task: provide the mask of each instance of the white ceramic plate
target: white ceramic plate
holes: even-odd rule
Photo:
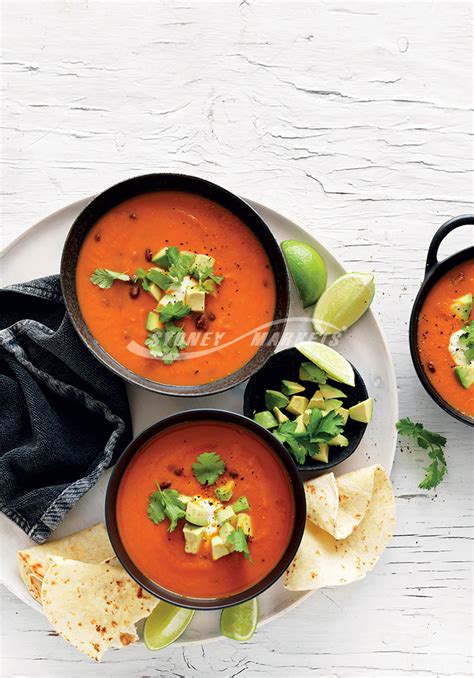
[[[362,319],[343,336],[338,348],[361,372],[370,394],[376,401],[374,417],[359,447],[349,460],[335,469],[337,474],[363,467],[372,463],[381,463],[389,472],[392,466],[396,444],[395,423],[398,417],[398,406],[395,376],[391,357],[380,325],[370,310]],[[24,281],[26,270],[30,279],[58,272],[63,244],[67,233],[74,220],[87,203],[85,198],[54,213],[31,228],[11,245],[2,255],[3,285]],[[199,407],[213,407],[241,412],[244,384],[224,393],[214,396],[187,399],[157,395],[131,385],[128,390],[135,435],[159,419],[181,410]],[[1,579],[5,586],[28,605],[42,613],[42,607],[29,596],[20,578],[17,567],[17,551],[35,544],[12,522],[0,513],[0,540],[2,544]],[[316,239],[288,219],[261,205],[250,202],[271,229],[278,241],[289,239],[303,240],[315,246],[327,264],[329,282],[344,273],[345,269]],[[101,479],[97,486],[81,499],[56,531],[55,537],[63,536],[104,520],[104,500],[109,471]],[[298,604],[310,594],[305,592],[292,592],[285,590],[281,582],[277,582],[260,597],[261,623],[269,622]],[[206,642],[219,638],[219,612],[198,612],[177,645]],[[308,332],[310,325],[301,311],[296,291],[292,286],[290,316],[299,320],[289,322],[278,350],[293,345],[292,332]]]

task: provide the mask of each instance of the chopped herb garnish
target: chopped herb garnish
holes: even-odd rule
[[[166,292],[176,281],[168,275],[159,270],[155,268],[151,268],[147,274],[147,279],[154,283],[161,289]]]
[[[233,546],[235,551],[244,553],[245,558],[251,562],[252,562],[248,546],[247,539],[241,527],[239,527],[229,534],[227,538],[227,542]]]
[[[103,268],[103,269],[98,268],[94,272],[90,277],[90,281],[95,285],[103,289],[107,289],[111,287],[116,279],[117,280],[128,282],[130,278],[129,274],[118,272]]]
[[[420,489],[431,489],[435,487],[442,481],[447,470],[447,466],[444,451],[444,447],[447,441],[445,437],[435,432],[432,432],[424,428],[422,424],[412,422],[408,417],[397,421],[396,428],[401,436],[411,437],[423,450],[427,450],[431,463],[424,469],[426,473],[425,477],[419,485]]]
[[[335,410],[330,411],[326,416],[322,416],[321,411],[317,409],[312,409],[307,431],[311,442],[328,442],[343,431],[344,425],[342,416],[338,414]],[[315,414],[318,413],[319,417]]]
[[[160,308],[159,312],[159,316],[160,322],[164,324],[174,320],[182,319],[191,313],[192,309],[181,301],[176,301],[165,305]]]
[[[207,292],[208,290],[206,286],[207,281],[209,280],[218,285],[220,285],[224,279],[223,276],[219,276],[214,274],[213,270],[213,266],[208,266],[199,271],[198,272],[199,288]]]
[[[171,364],[179,358],[180,350],[184,350],[186,347],[183,328],[172,324],[168,324],[162,329],[158,329],[149,334],[145,342],[152,356],[156,358],[160,358],[166,365]]]
[[[172,489],[167,489],[161,490],[159,483],[156,481],[157,490],[150,495],[147,511],[149,518],[156,524],[160,524],[166,516],[170,522],[168,529],[169,533],[175,530],[179,519],[184,518],[186,510],[186,506],[179,498],[179,492]]]
[[[232,504],[232,508],[235,513],[237,513],[248,510],[250,509],[250,505],[246,496],[241,496]]]
[[[225,464],[219,455],[214,452],[206,452],[199,455],[196,461],[192,465],[192,471],[197,480],[203,485],[213,485],[225,471]]]
[[[178,282],[182,282],[184,278],[190,271],[195,259],[195,255],[188,252],[179,252],[178,248],[174,246],[167,247],[166,253],[169,263],[168,271],[170,276],[176,278]]]
[[[470,323],[464,326],[463,331],[459,338],[459,342],[466,347],[465,356],[466,362],[469,363],[474,360],[474,320],[471,320]]]
[[[133,281],[136,282],[140,281],[145,292],[149,290],[149,284],[146,271],[142,268],[138,268],[135,273],[133,277]]]

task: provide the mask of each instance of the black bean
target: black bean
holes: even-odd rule
[[[147,261],[151,262],[152,260],[153,255],[152,251],[148,248],[145,251],[145,257]]]
[[[130,296],[132,299],[136,299],[139,296],[140,292],[140,287],[136,285],[133,285],[130,289]]]

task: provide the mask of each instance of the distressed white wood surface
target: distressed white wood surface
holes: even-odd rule
[[[425,394],[415,376],[408,353],[407,324],[411,304],[422,278],[427,245],[435,229],[448,217],[472,210],[471,64],[472,22],[470,2],[350,2],[233,2],[153,2],[43,1],[3,0],[3,240],[6,244],[47,213],[131,175],[162,170],[195,173],[268,205],[310,228],[354,270],[375,270],[377,283],[376,312],[380,315],[394,357],[400,392],[400,411],[447,435],[449,476],[434,495],[417,490],[423,454],[399,449],[392,474],[398,501],[398,534],[371,577],[353,586],[319,592],[298,609],[261,630],[245,645],[222,641],[207,646],[150,654],[142,647],[110,652],[97,668],[52,633],[47,621],[3,590],[1,594],[1,674],[7,676],[261,676],[471,676],[472,488],[472,432],[444,415]],[[473,235],[466,232],[450,237],[445,253],[460,247]]]

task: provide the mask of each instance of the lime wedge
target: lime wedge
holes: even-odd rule
[[[335,280],[321,295],[314,311],[313,324],[316,333],[321,336],[343,331],[353,325],[368,309],[375,294],[374,279],[372,274],[348,273]]]
[[[286,240],[281,243],[281,247],[291,274],[298,291],[303,307],[304,308],[313,305],[325,289],[327,280],[327,274],[325,262],[316,250],[306,243],[294,240]]]
[[[221,614],[220,623],[220,629],[222,634],[236,641],[243,642],[249,640],[255,632],[257,626],[259,615],[259,607],[257,597],[246,602],[223,610]]]
[[[349,362],[339,353],[330,347],[320,343],[311,341],[307,341],[296,344],[297,350],[323,370],[334,380],[351,386],[355,385],[353,368]]]
[[[144,627],[144,641],[147,649],[154,651],[164,648],[172,643],[181,636],[191,621],[194,614],[194,610],[177,607],[161,600],[146,620]]]

